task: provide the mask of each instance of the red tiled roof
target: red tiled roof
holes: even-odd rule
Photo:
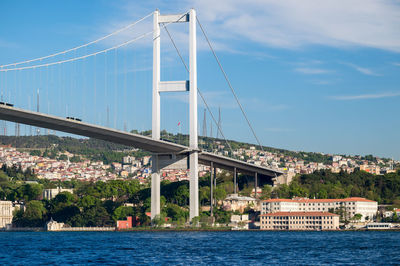
[[[274,212],[276,213],[271,213],[263,214],[260,216],[339,216],[339,215],[327,212]]]
[[[350,198],[338,199],[310,199],[304,198],[284,199],[274,199],[264,200],[264,202],[295,202],[308,203],[306,202],[314,203],[333,202],[354,202],[358,201],[359,202],[376,202],[374,201],[359,197],[348,197]]]
[[[295,200],[289,199],[269,199],[267,200],[262,201],[264,202],[296,202]]]

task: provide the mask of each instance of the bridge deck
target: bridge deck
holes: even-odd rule
[[[184,153],[191,152],[191,149],[185,146],[161,140],[155,140],[149,137],[117,130],[73,120],[45,114],[16,108],[3,105],[0,105],[0,119],[3,120],[25,124],[37,127],[45,128],[103,140],[138,148],[154,153]],[[250,174],[256,173],[271,177],[280,176],[282,172],[251,164],[238,160],[227,157],[221,156],[206,152],[199,151],[199,162],[208,166],[212,161],[216,167],[231,170],[234,168],[239,172]]]

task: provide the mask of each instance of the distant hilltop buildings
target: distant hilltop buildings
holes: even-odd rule
[[[79,162],[71,162],[70,158],[72,158],[76,155],[66,152],[63,153],[64,160],[51,159],[46,157],[34,156],[24,152],[20,152],[15,148],[8,146],[0,146],[0,166],[5,165],[10,166],[15,165],[20,167],[24,170],[31,168],[38,177],[51,180],[68,180],[73,178],[81,180],[107,180],[133,178],[138,180],[143,183],[147,182],[147,177],[151,176],[151,156],[144,156],[140,158],[136,158],[133,156],[124,156],[121,162],[114,162],[108,166],[99,161],[92,161],[85,159]],[[329,170],[335,173],[342,171],[350,173],[357,169],[374,174],[382,174],[394,172],[396,171],[395,167],[400,165],[398,161],[377,158],[370,156],[363,157],[359,156],[326,155],[318,154],[315,161],[306,153],[287,152],[289,155],[284,152],[261,151],[254,146],[242,147],[235,149],[232,154],[223,143],[218,140],[213,142],[213,152],[222,155],[231,155],[241,160],[257,165],[269,167],[286,173],[276,179],[276,184],[289,184],[296,174],[309,174],[319,170]],[[188,179],[188,170],[179,170],[169,169],[162,172],[161,180],[179,181]],[[203,176],[209,170],[207,166],[200,166],[199,171],[199,176]]]

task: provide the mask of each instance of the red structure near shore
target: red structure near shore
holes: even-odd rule
[[[126,229],[132,228],[132,216],[128,216],[127,219],[128,220],[118,220],[117,223],[117,230]]]

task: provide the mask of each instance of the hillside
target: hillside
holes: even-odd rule
[[[144,151],[137,150],[130,147],[96,139],[86,138],[60,137],[55,135],[45,135],[41,136],[0,136],[0,143],[4,145],[10,145],[19,149],[34,150],[53,150],[57,152],[67,151],[75,154],[82,155],[90,159],[101,160],[107,163],[114,161],[120,161],[124,154],[131,154],[140,157],[151,154]],[[199,136],[199,146],[203,149],[209,151],[217,151],[226,152],[228,156],[233,157],[229,144],[234,152],[240,149],[248,149],[252,147],[259,149],[255,144],[240,142],[232,140],[228,140],[229,146],[225,140],[216,138]],[[307,163],[313,162],[318,163],[328,164],[332,162],[332,155],[314,152],[292,151],[265,146],[263,146],[264,151],[281,155],[282,156],[296,158]],[[173,134],[163,130],[161,133],[161,139],[188,146],[189,136],[182,134]],[[370,155],[364,156],[350,156],[342,155],[343,157],[352,158],[359,161],[364,160],[373,162],[377,162],[377,157]],[[151,130],[141,132],[131,131],[134,133],[151,136]],[[381,158],[385,163],[391,160],[386,158]]]

